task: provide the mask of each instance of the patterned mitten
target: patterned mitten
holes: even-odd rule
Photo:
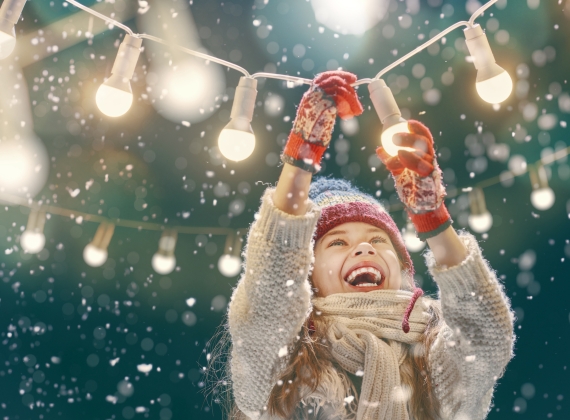
[[[419,122],[410,120],[408,125],[411,133],[401,133],[394,136],[394,143],[398,146],[415,148],[415,152],[399,150],[397,156],[390,156],[381,146],[377,148],[377,155],[391,173],[394,179],[396,188],[400,199],[404,205],[409,216],[416,229],[419,239],[424,240],[437,235],[450,226],[452,221],[443,201],[446,194],[445,188],[442,182],[442,174],[435,158],[433,138],[428,128]]]
[[[330,142],[337,114],[340,118],[347,119],[361,114],[363,110],[356,93],[351,84],[355,82],[357,78],[354,74],[342,71],[327,71],[316,76],[310,88],[304,95],[298,108],[297,115],[283,153],[281,157],[282,161],[313,173],[319,172],[322,157]]]

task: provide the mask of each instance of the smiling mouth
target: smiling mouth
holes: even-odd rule
[[[364,288],[377,287],[383,284],[384,278],[379,270],[371,267],[364,267],[355,270],[350,273],[344,280],[350,285],[354,287]]]

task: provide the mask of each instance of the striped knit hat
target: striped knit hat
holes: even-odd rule
[[[405,314],[403,324],[404,331],[409,330],[408,319],[416,299],[424,293],[416,286],[413,279],[414,273],[413,263],[405,245],[404,241],[396,224],[384,207],[371,196],[362,192],[350,184],[348,181],[321,177],[316,179],[310,186],[309,197],[313,202],[321,208],[321,215],[318,221],[315,236],[315,242],[336,226],[349,222],[363,222],[384,230],[388,235],[397,253],[410,273],[410,282],[409,287],[403,286],[415,293]]]

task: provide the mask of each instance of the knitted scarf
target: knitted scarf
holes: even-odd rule
[[[409,420],[406,402],[406,391],[402,389],[399,368],[405,357],[405,351],[403,343],[410,344],[420,341],[430,319],[430,315],[422,299],[414,306],[409,319],[410,330],[407,334],[403,332],[401,324],[402,316],[413,296],[412,292],[401,290],[378,290],[369,292],[332,294],[324,298],[313,298],[313,305],[317,315],[328,317],[331,325],[326,335],[331,345],[331,354],[342,368],[358,376],[364,376],[357,413],[357,420]]]

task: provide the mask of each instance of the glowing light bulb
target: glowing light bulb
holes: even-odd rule
[[[539,210],[547,210],[551,208],[555,201],[555,195],[553,190],[548,186],[548,177],[545,169],[543,165],[536,167],[533,165],[529,167],[529,172],[531,183],[533,190],[531,194],[531,202],[534,207]]]
[[[130,81],[132,79],[140,53],[143,39],[134,37],[126,34],[124,39],[120,46],[112,71],[112,76],[105,81],[99,88],[96,95],[96,103],[101,112],[110,117],[118,117],[125,114],[131,107],[133,100],[133,96]]]
[[[469,226],[474,232],[481,233],[487,232],[492,227],[493,221],[492,215],[488,211],[481,214],[470,214],[468,217],[468,222]]]
[[[218,139],[218,146],[223,156],[228,159],[236,162],[244,160],[250,156],[253,152],[255,147],[255,137],[252,130],[249,132],[229,128],[229,123],[222,131]]]
[[[480,97],[487,102],[493,104],[497,104],[506,100],[510,95],[513,89],[513,83],[509,74],[504,69],[502,72],[495,76],[489,78],[485,80],[476,82],[476,89]]]
[[[38,253],[44,249],[46,239],[44,234],[40,232],[36,232],[25,230],[20,238],[20,244],[24,250],[30,254],[34,254]]]
[[[114,224],[105,222],[102,222],[98,228],[92,241],[84,248],[83,255],[85,262],[92,267],[100,267],[105,263],[108,257],[108,248],[114,232]]]
[[[509,97],[513,89],[513,83],[509,74],[495,62],[495,59],[487,38],[479,24],[464,30],[466,38],[466,43],[473,60],[475,66],[477,70],[476,89],[482,99],[492,104],[497,104],[502,102]]]
[[[415,151],[413,148],[397,146],[393,143],[393,135],[397,133],[409,133],[408,123],[401,115],[400,110],[390,89],[382,79],[378,79],[368,85],[369,93],[375,109],[384,127],[381,136],[381,143],[386,152],[393,156],[397,155],[399,150]]]
[[[256,79],[241,77],[234,96],[234,101],[230,117],[231,119],[222,131],[218,139],[218,146],[223,156],[230,160],[237,161],[244,160],[252,154],[255,147],[255,138],[251,125],[255,105],[257,81]]]
[[[242,262],[240,257],[233,255],[226,254],[221,256],[218,262],[218,268],[221,274],[227,277],[233,277],[240,273],[241,269],[241,264]]]
[[[98,88],[96,95],[96,103],[100,111],[106,115],[112,117],[118,117],[123,115],[131,108],[133,101],[133,96],[130,83],[128,80],[117,75],[113,75]]]
[[[418,252],[422,250],[425,246],[425,242],[421,241],[417,236],[414,228],[412,224],[408,223],[404,232],[402,236],[406,247],[410,252]]]
[[[103,265],[106,261],[108,257],[108,251],[100,248],[92,244],[88,244],[84,249],[83,254],[84,259],[86,263],[92,267],[99,267]]]
[[[342,0],[311,0],[311,4],[317,21],[336,33],[359,35],[363,35],[368,30],[376,25],[384,17],[388,10],[389,1],[365,0],[354,0],[350,1]]]
[[[488,231],[492,227],[493,221],[492,215],[490,213],[487,209],[483,190],[479,187],[474,187],[469,193],[469,199],[471,212],[468,218],[468,224],[473,231],[477,233],[483,233]]]
[[[397,155],[398,151],[401,150],[414,151],[414,149],[407,147],[403,147],[395,145],[393,141],[393,136],[398,133],[410,133],[407,121],[400,117],[400,121],[390,126],[385,126],[381,136],[381,142],[382,146],[386,151],[389,154],[393,156]]]
[[[22,197],[33,197],[43,188],[48,177],[49,169],[49,157],[45,147],[40,139],[30,132],[21,137],[18,135],[14,138],[7,141],[0,141],[0,192],[16,195]]]
[[[15,32],[12,27],[13,35],[0,30],[0,60],[4,59],[11,55],[15,48],[16,44]]]
[[[165,230],[163,233],[159,241],[159,250],[153,255],[151,263],[154,270],[159,274],[166,275],[172,272],[176,266],[176,259],[174,255],[177,237],[177,232],[173,230]]]
[[[20,244],[23,250],[31,254],[39,253],[44,248],[46,240],[45,236],[43,232],[46,219],[45,211],[44,212],[35,208],[31,210],[26,228],[20,238]]]
[[[0,59],[5,59],[14,51],[16,43],[15,25],[17,24],[21,16],[24,7],[26,3],[26,0],[4,0],[0,8]]]
[[[169,274],[173,271],[176,266],[176,258],[173,256],[166,256],[156,253],[152,257],[151,263],[153,268],[158,274],[165,275]]]
[[[539,210],[546,210],[550,209],[553,205],[555,201],[555,195],[553,190],[549,187],[544,187],[546,188],[541,188],[533,190],[531,194],[531,202],[534,207]]]

